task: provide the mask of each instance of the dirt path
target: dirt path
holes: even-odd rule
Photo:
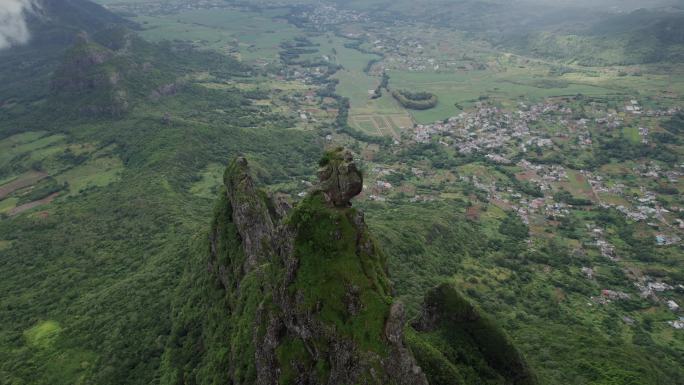
[[[50,203],[59,195],[59,192],[56,192],[43,199],[27,203],[19,206],[9,211],[9,216],[15,216],[23,212],[42,205]]]
[[[32,171],[24,174],[15,180],[4,185],[0,186],[0,199],[3,199],[7,196],[13,192],[18,190],[32,185],[48,176],[48,174],[43,172]]]

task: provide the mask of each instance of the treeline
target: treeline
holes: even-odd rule
[[[543,191],[541,190],[540,186],[532,182],[528,181],[522,181],[517,178],[514,172],[509,169],[499,165],[495,166],[495,168],[497,171],[507,176],[510,182],[515,189],[535,198],[539,198],[544,197]]]
[[[296,37],[291,41],[283,42],[280,46],[281,50],[279,55],[284,64],[289,65],[299,65],[307,67],[320,66],[328,66],[327,62],[320,60],[315,62],[310,60],[302,61],[297,61],[302,55],[319,53],[318,44],[316,44],[304,37]]]
[[[343,44],[345,48],[352,49],[359,51],[366,54],[373,55],[380,55],[378,53],[368,49],[362,47],[362,44],[366,41],[358,39],[351,42]]]
[[[353,49],[365,54],[379,56],[378,58],[372,59],[367,63],[363,70],[368,75],[374,64],[381,62],[384,58],[384,54],[362,47],[362,45],[367,41],[360,39],[356,39],[351,42],[345,43],[344,47],[349,49]]]
[[[624,138],[609,138],[607,139],[599,138],[600,151],[594,153],[594,158],[596,166],[609,163],[614,159],[620,161],[624,161],[641,158],[650,158],[672,164],[677,163],[680,159],[680,155],[661,143],[658,143],[653,146],[641,144],[635,144]]]
[[[590,199],[580,198],[575,197],[569,192],[565,190],[560,190],[554,194],[554,200],[558,202],[562,202],[574,206],[591,206],[593,203]]]
[[[393,90],[392,95],[403,107],[418,110],[426,110],[435,107],[438,103],[437,96],[431,93],[425,92],[415,92],[415,93],[405,90]]]
[[[676,114],[670,119],[662,124],[663,128],[664,128],[672,134],[676,135],[684,132],[684,112],[681,111]]]
[[[372,99],[376,99],[382,97],[382,89],[389,91],[389,75],[385,72],[384,71],[380,83],[375,90],[373,95],[371,97]]]

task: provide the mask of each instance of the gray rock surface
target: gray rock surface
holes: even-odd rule
[[[350,200],[354,197],[361,193],[363,186],[363,178],[361,173],[354,162],[352,153],[348,150],[341,148],[337,148],[327,152],[318,171],[319,184],[317,188],[322,191],[328,202],[337,207],[346,207],[351,206]]]

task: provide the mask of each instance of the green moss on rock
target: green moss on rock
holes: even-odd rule
[[[336,384],[418,385],[461,384],[533,384],[533,380],[520,356],[507,338],[449,285],[440,286],[427,294],[423,314],[414,324],[414,328],[405,326],[404,306],[392,300],[390,283],[386,271],[386,257],[377,247],[364,221],[363,213],[351,207],[348,200],[356,194],[354,184],[362,180],[348,150],[336,149],[326,153],[321,162],[321,184],[285,217],[283,207],[262,190],[256,188],[245,159],[239,157],[229,165],[224,176],[224,184],[207,240],[199,240],[178,292],[186,298],[174,308],[174,327],[163,361],[161,384]]]
[[[384,355],[387,351],[383,338],[384,323],[391,304],[389,293],[389,283],[384,271],[384,258],[368,235],[365,228],[359,228],[357,216],[361,214],[353,209],[342,209],[327,207],[322,194],[318,193],[308,198],[298,206],[292,218],[292,223],[296,226],[295,255],[300,262],[293,288],[303,294],[305,311],[316,311],[317,316],[321,321],[334,327],[335,331],[357,343],[360,347]],[[370,246],[366,249],[356,246],[364,243]]]

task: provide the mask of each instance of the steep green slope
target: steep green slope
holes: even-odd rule
[[[533,247],[528,246],[527,239],[503,234],[498,221],[491,220],[497,209],[489,208],[479,220],[466,220],[467,203],[459,200],[453,201],[387,205],[368,204],[364,208],[383,248],[390,256],[390,272],[396,285],[396,295],[406,303],[409,315],[421,315],[423,299],[416,293],[423,293],[444,279],[452,279],[468,300],[478,305],[504,328],[535,370],[541,383],[601,384],[614,382],[620,384],[656,384],[680,381],[682,350],[677,347],[682,335],[673,334],[675,342],[663,343],[658,339],[657,327],[667,325],[649,311],[652,307],[647,301],[638,298],[604,307],[588,305],[587,297],[610,285],[619,285],[626,273],[618,268],[605,268],[595,281],[587,280],[580,271],[593,257],[573,254],[571,249],[552,238],[547,239],[531,238]],[[618,316],[623,311],[636,319],[632,326]],[[636,317],[642,309],[647,312],[643,318]],[[620,288],[628,291],[630,282]],[[610,231],[618,231],[616,227],[609,226]]]
[[[430,384],[500,384],[504,383],[517,384],[531,384],[536,383],[521,355],[499,328],[488,318],[481,315],[457,290],[453,284],[442,284],[428,292],[425,298],[422,311],[419,318],[413,322],[414,332],[410,334],[409,345],[416,355],[418,362],[426,371]]]

